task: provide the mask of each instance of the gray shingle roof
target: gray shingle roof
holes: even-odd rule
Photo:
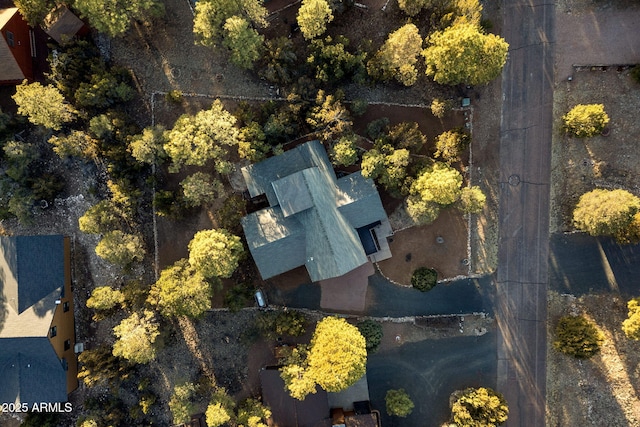
[[[248,215],[241,220],[250,251],[263,278],[269,278],[303,265],[306,261],[305,233],[301,223],[294,217],[284,217],[281,208],[277,206],[270,208],[266,208]]]
[[[33,403],[46,402],[67,402],[66,373],[47,337],[33,337],[31,338],[0,338],[0,376],[3,384],[0,388],[0,403],[11,403],[16,402],[27,403],[30,407]]]
[[[64,286],[64,238],[60,235],[45,235],[41,236],[0,236],[0,279],[6,299],[9,305],[20,314],[40,301],[55,290]]]
[[[60,235],[51,236],[22,236],[0,237],[0,330],[0,376],[3,380],[3,384],[0,388],[0,402],[24,402],[30,404],[37,402],[62,402],[67,400],[66,374],[48,338],[48,334],[56,307],[56,300],[60,298],[65,282],[65,262],[64,237]]]
[[[242,169],[251,197],[266,194],[271,207],[249,215],[243,219],[242,223],[250,250],[263,278],[267,279],[304,264],[314,282],[343,275],[367,262],[367,258],[355,228],[386,218],[375,184],[358,173],[337,180],[323,146],[317,141],[311,141],[275,157]]]
[[[358,228],[382,219],[387,217],[376,187],[374,183],[371,179],[364,178],[359,171],[341,178],[337,182],[339,191],[337,203],[339,212],[347,219],[353,228]]]
[[[251,196],[255,197],[262,194],[266,195],[271,206],[277,206],[278,202],[272,183],[282,178],[311,167],[319,167],[328,179],[335,181],[336,179],[327,154],[322,145],[319,141],[313,141],[300,145],[280,155],[265,160],[259,163],[247,166],[241,170]]]

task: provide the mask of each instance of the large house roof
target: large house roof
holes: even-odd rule
[[[36,402],[61,402],[67,400],[66,373],[48,338],[49,331],[57,305],[63,291],[65,282],[65,256],[64,237],[59,235],[47,236],[22,236],[0,237],[0,378],[3,378],[3,385],[0,389],[0,403],[25,402],[30,404]]]
[[[356,229],[387,218],[374,183],[358,172],[337,180],[323,146],[317,141],[311,141],[282,154],[242,169],[251,197],[265,194],[270,204],[269,208],[251,214],[243,218],[242,223],[250,250],[263,278],[267,279],[304,264],[313,282],[343,275],[367,262],[367,257]]]
[[[47,337],[17,338],[6,338],[0,339],[0,375],[3,385],[0,389],[0,403],[27,403],[29,406],[34,403],[45,402],[63,402],[67,400],[66,383],[66,373]]]

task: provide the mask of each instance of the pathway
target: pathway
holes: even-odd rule
[[[499,239],[495,310],[498,323],[498,390],[504,394],[509,404],[510,413],[507,426],[545,426],[546,365],[546,296],[548,280],[549,204],[553,86],[553,72],[554,3],[541,0],[505,0],[504,5],[504,37],[510,45],[509,58],[502,75],[503,100],[500,148]]]

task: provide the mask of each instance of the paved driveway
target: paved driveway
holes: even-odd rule
[[[613,240],[609,238],[595,238],[582,233],[558,234],[552,236],[550,243],[550,289],[563,293],[568,293],[578,296],[593,292],[599,293],[606,292],[618,293],[627,298],[640,296],[640,245],[619,245]]]
[[[370,396],[373,406],[382,412],[382,426],[423,427],[440,427],[450,416],[449,396],[454,390],[470,387],[486,386],[495,387],[496,373],[496,360],[495,355],[496,333],[489,333],[479,337],[459,337],[408,343],[393,349],[371,355],[368,360],[367,369]],[[412,414],[404,419],[393,419],[386,414],[384,397],[387,389],[404,388],[414,401],[415,408]]]
[[[366,291],[366,305],[362,314],[377,317],[395,317],[416,316],[440,314],[462,314],[478,312],[494,313],[492,308],[494,293],[494,286],[489,276],[478,279],[463,279],[447,284],[440,284],[430,291],[423,293],[411,288],[400,287],[389,282],[379,274],[369,277],[369,285]],[[281,289],[273,287],[267,290],[269,300],[271,304],[299,308],[304,308],[320,310],[321,292],[320,286],[316,284],[306,284],[290,289]]]

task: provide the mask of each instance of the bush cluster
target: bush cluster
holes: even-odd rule
[[[437,285],[437,272],[435,269],[424,267],[420,267],[413,272],[411,279],[411,285],[415,288],[423,292],[427,292]]]

